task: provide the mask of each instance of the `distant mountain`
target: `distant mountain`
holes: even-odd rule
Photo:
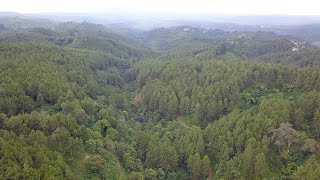
[[[246,25],[255,25],[274,26],[278,25],[289,26],[299,26],[303,25],[320,23],[320,16],[309,16],[289,15],[249,15],[245,16],[235,16],[231,17],[225,16],[221,17],[221,21],[219,22],[225,22],[241,24]]]
[[[288,51],[296,51],[306,48],[310,46],[305,42],[292,37],[287,37],[278,35],[272,32],[264,32],[261,31],[257,32],[234,32],[220,37],[215,40],[218,46],[219,53],[223,53],[227,51],[230,51],[246,58],[252,58],[260,56],[266,54],[273,54]]]
[[[0,17],[9,17],[22,16],[22,14],[15,12],[0,12]]]
[[[117,24],[107,27],[103,25],[86,22],[55,22],[39,18],[13,16],[1,17],[0,35],[0,172],[2,179],[280,179],[318,179],[320,166],[320,49],[307,42],[308,36],[299,37],[309,29],[316,34],[315,27],[303,27],[307,30],[283,29],[279,32],[266,32],[278,27],[265,27],[217,23],[212,23],[211,29],[200,22],[196,25],[183,25],[145,30],[134,29]],[[294,31],[299,38],[293,37]]]
[[[48,19],[38,18],[32,18],[24,16],[20,16],[20,15],[18,16],[0,16],[0,24],[5,27],[12,30],[17,31],[23,30],[29,28],[34,28],[41,27],[49,29],[52,29],[56,24],[57,23]]]
[[[315,42],[320,41],[320,23],[318,24],[311,24],[296,26],[281,26],[275,27],[268,29],[282,35],[289,35],[300,38],[312,43]]]
[[[284,16],[208,16],[200,20],[196,19],[200,17],[193,17],[187,16],[185,21],[177,17],[161,17],[154,19],[141,16],[126,17],[122,15],[118,17],[102,15],[68,14],[24,14],[5,12],[0,14],[0,42],[41,42],[53,44],[61,46],[69,46],[112,53],[118,57],[125,58],[136,58],[149,53],[147,49],[151,49],[155,51],[165,51],[170,53],[172,57],[183,56],[196,56],[202,58],[245,59],[252,59],[270,62],[270,57],[273,62],[290,64],[291,60],[297,65],[302,66],[310,64],[317,64],[318,50],[314,47],[320,45],[320,24],[297,25],[287,25],[293,18],[297,18],[297,24],[301,20],[307,20],[304,22],[317,22],[317,17]],[[96,24],[88,22],[59,22],[48,19],[44,17],[62,21],[66,19],[60,17],[68,17],[80,21],[89,17],[87,20],[92,21],[107,19],[103,24]],[[276,22],[291,20],[279,27]],[[154,25],[163,27],[146,30],[144,28],[153,27]],[[304,53],[301,59],[299,54],[302,49]],[[137,21],[142,18],[146,18],[144,22]],[[307,52],[311,52],[309,57]],[[267,19],[261,20],[262,17]]]
[[[65,33],[57,32],[49,29],[41,28],[32,28],[30,29],[25,30],[27,31],[15,32],[9,32],[1,34],[0,35],[0,42],[35,42],[50,43],[61,46],[65,46],[73,42],[73,38],[69,36]]]
[[[211,30],[200,28],[189,26],[177,26],[175,27],[154,29],[140,34],[138,38],[140,42],[153,49],[160,50],[171,50],[181,46],[190,45],[209,45],[213,43],[214,39],[228,32],[220,30]]]

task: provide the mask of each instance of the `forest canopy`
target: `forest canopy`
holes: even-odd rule
[[[305,42],[268,32],[228,32],[220,30],[212,30],[205,32],[199,28],[185,27],[163,28],[144,32],[134,37],[116,34],[103,26],[89,23],[66,22],[57,25],[50,24],[46,27],[31,27],[27,24],[18,28],[8,23],[4,25],[0,36],[0,179],[203,179],[315,179],[319,178],[320,160],[320,88],[319,49]]]

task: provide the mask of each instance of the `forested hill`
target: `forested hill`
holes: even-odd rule
[[[214,39],[218,37],[227,33],[227,32],[218,29],[214,30],[208,30],[200,28],[189,26],[176,26],[178,27],[164,28],[160,28],[147,31],[140,33],[138,37],[135,38],[153,49],[160,50],[170,50],[174,49],[178,47],[185,46],[186,44],[201,45],[212,45]]]
[[[41,27],[50,29],[54,27],[56,24],[57,23],[53,21],[48,19],[38,18],[25,17],[20,14],[16,13],[1,13],[0,11],[0,32],[4,32],[17,31],[23,30],[27,28],[37,28]]]
[[[320,87],[319,50],[315,47],[295,38],[264,32],[227,32],[219,30],[204,31],[200,28],[186,26],[158,29],[146,32],[139,32],[139,36],[130,38],[110,31],[101,25],[69,22],[48,28],[42,27],[29,27],[15,30],[6,24],[7,31],[0,34],[0,179],[203,179],[318,179],[320,171]]]

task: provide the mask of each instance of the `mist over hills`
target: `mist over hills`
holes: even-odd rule
[[[276,16],[211,16],[176,15],[116,14],[63,14],[59,13],[25,14],[2,12],[0,16],[0,179],[90,179],[131,180],[258,179],[306,179],[317,180],[320,174],[320,49],[316,45],[320,44],[320,27],[318,17]]]
[[[165,14],[161,13],[139,13],[129,12],[107,13],[109,12],[103,13],[44,13],[24,14],[13,12],[0,12],[0,16],[14,17],[18,16],[23,17],[44,18],[53,20],[58,21],[74,21],[78,22],[87,21],[94,23],[106,25],[111,24],[126,24],[130,27],[130,24],[141,25],[145,25],[139,28],[152,28],[177,25],[194,25],[188,23],[197,23],[202,24],[209,23],[226,23],[242,25],[248,25],[255,26],[253,25],[274,26],[280,25],[289,26],[287,25],[293,26],[311,24],[316,24],[320,23],[320,16],[294,15],[237,15],[215,14],[183,14],[179,13],[175,14],[169,13]]]
[[[271,31],[283,35],[291,35],[302,39],[312,43],[318,44],[320,37],[320,16],[301,16],[279,15],[252,15],[248,16],[224,15],[212,15],[172,14],[165,15],[153,14],[142,14],[128,13],[118,14],[114,13],[98,14],[72,13],[53,13],[31,14],[23,14],[12,12],[0,12],[1,24],[6,26],[6,23],[12,23],[17,26],[12,28],[26,28],[31,27],[31,25],[27,26],[28,22],[33,26],[38,27],[52,28],[53,24],[60,22],[74,21],[75,22],[89,22],[103,25],[112,30],[128,33],[131,31],[141,31],[154,29],[163,27],[182,26],[187,25],[207,29],[218,29],[226,31]],[[18,26],[21,21],[25,22],[23,27]]]

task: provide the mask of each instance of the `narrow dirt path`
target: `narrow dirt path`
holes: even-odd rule
[[[186,124],[185,125],[185,121],[184,123],[179,117],[177,120],[180,124],[181,126],[187,129],[188,129],[192,128]]]
[[[118,180],[122,180],[123,179],[122,176],[121,170],[122,171],[120,163],[115,155],[112,155],[114,162],[115,160],[117,170],[118,172]]]

